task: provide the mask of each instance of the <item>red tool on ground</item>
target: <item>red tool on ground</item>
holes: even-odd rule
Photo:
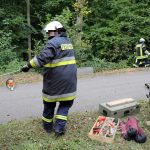
[[[102,131],[100,129],[102,125],[106,119],[106,117],[100,117],[97,122],[94,128],[93,129],[93,134],[98,134]]]

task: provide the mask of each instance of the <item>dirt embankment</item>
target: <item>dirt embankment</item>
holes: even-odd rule
[[[20,84],[29,83],[39,82],[42,81],[42,75],[40,73],[34,72],[29,72],[25,73],[20,73],[12,75],[0,76],[0,86],[5,86],[5,84],[8,78],[12,78],[14,79],[16,84]],[[78,78],[89,77],[97,76],[105,74],[113,74],[117,73],[130,72],[137,72],[141,71],[150,70],[150,68],[129,68],[125,69],[121,69],[117,70],[119,69],[113,70],[107,70],[95,73],[92,75],[82,75],[80,76],[79,74]]]
[[[8,75],[0,77],[0,86],[4,86],[7,80],[7,79],[12,78],[13,78],[16,84],[19,84],[30,83],[42,81],[42,75],[38,73],[34,72],[30,72],[26,73],[21,73],[12,75]]]

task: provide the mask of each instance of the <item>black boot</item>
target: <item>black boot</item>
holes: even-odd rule
[[[59,137],[65,134],[65,130],[63,129],[64,130],[59,131],[61,130],[55,130],[55,136],[58,137]]]
[[[43,123],[43,128],[47,133],[51,133],[53,129],[53,124],[47,124]]]
[[[56,120],[54,128],[55,132],[55,134],[57,137],[60,136],[64,135],[66,130],[65,131],[65,127],[66,121],[58,120]]]

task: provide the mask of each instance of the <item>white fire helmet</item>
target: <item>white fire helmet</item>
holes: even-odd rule
[[[53,22],[48,23],[43,30],[46,32],[50,31],[54,31],[60,28],[63,28],[62,24],[60,22],[56,21],[51,21]]]
[[[140,38],[139,41],[140,43],[145,42],[145,39],[144,38]]]

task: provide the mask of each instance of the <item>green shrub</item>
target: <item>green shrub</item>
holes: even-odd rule
[[[21,66],[22,66],[26,63],[22,61],[18,61],[17,59],[14,59],[14,60],[9,63],[9,64],[2,66],[0,66],[0,71],[1,69],[0,74],[12,72],[19,70],[20,70]]]
[[[4,72],[11,72],[19,68],[20,64],[19,59],[18,61],[17,54],[13,51],[15,48],[15,47],[11,45],[12,39],[11,34],[12,36],[11,31],[7,32],[7,33],[1,30],[0,31],[0,37],[1,35],[0,42],[0,73],[2,74]]]
[[[11,45],[12,39],[11,34],[12,36],[11,31],[7,32],[7,33],[1,30],[0,31],[0,37],[1,35],[0,42],[0,57],[1,55],[0,60],[0,66],[6,65],[12,61],[17,58],[17,56],[15,52],[13,52],[13,51],[15,47]]]
[[[102,60],[97,58],[94,58],[93,56],[92,61],[89,60],[84,63],[83,62],[81,66],[89,67],[89,66],[94,68],[94,71],[97,72],[104,70],[119,69],[123,68],[127,68],[129,67],[127,63],[129,62],[127,60],[123,60],[118,63],[108,62],[103,59]]]

